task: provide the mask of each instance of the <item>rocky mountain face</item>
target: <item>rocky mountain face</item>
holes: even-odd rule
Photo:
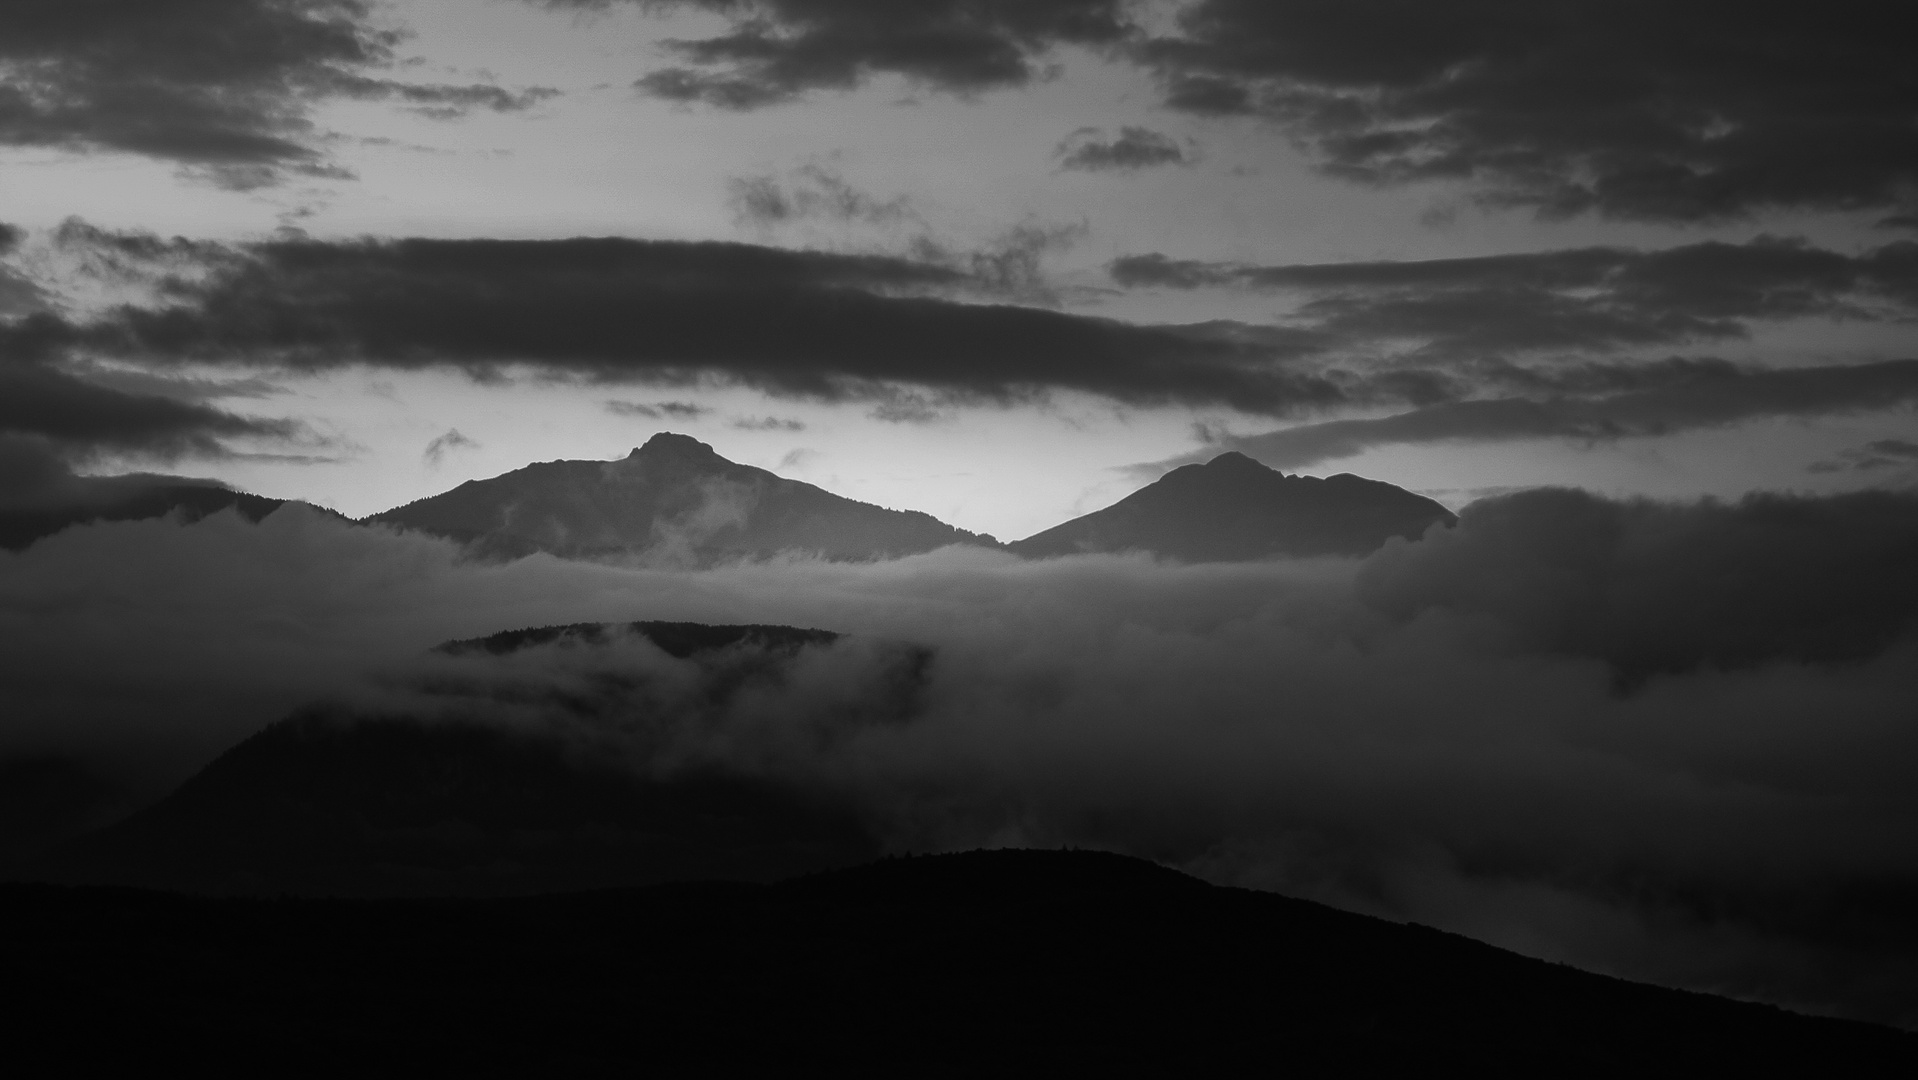
[[[1136,550],[1188,562],[1231,561],[1280,556],[1367,555],[1393,537],[1417,539],[1433,524],[1455,525],[1456,517],[1439,503],[1387,483],[1345,474],[1324,478],[1282,474],[1242,454],[1230,451],[1204,464],[1183,466],[1117,503],[1008,545],[1012,551],[1030,557]]]
[[[365,519],[451,538],[494,556],[515,557],[539,551],[570,557],[640,555],[661,566],[700,566],[792,552],[848,562],[910,555],[953,544],[997,545],[993,538],[957,529],[921,512],[892,510],[835,495],[815,486],[727,460],[706,444],[684,435],[660,433],[622,460],[541,462],[490,479],[470,481],[452,490]]]

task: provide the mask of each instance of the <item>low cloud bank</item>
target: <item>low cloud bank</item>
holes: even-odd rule
[[[464,698],[474,719],[547,728],[653,771],[719,764],[848,796],[896,850],[1015,844],[1108,846],[1184,866],[1208,876],[1453,929],[1527,952],[1626,975],[1910,1023],[1917,1021],[1918,800],[1908,781],[1918,757],[1918,500],[1893,495],[1672,506],[1549,491],[1485,500],[1419,544],[1395,542],[1369,559],[1179,566],[1114,555],[1031,562],[960,548],[873,566],[778,561],[686,574],[528,558],[504,566],[464,562],[448,543],[346,524],[291,506],[253,525],[231,515],[79,527],[0,558],[0,623],[13,647],[0,661],[0,757],[84,755],[156,790],[295,706],[322,697],[384,709]],[[699,668],[629,638],[595,650],[555,643],[492,659],[431,654],[433,643],[519,626],[635,618],[824,627],[849,635],[715,697]],[[927,647],[933,659],[902,682],[899,642]]]

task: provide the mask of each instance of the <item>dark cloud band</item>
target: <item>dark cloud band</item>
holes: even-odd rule
[[[1621,393],[1539,399],[1513,397],[1447,402],[1380,418],[1336,420],[1299,426],[1264,434],[1223,439],[1223,448],[1236,449],[1277,468],[1299,468],[1355,455],[1380,446],[1494,442],[1533,439],[1609,440],[1625,437],[1660,436],[1739,423],[1767,416],[1805,416],[1882,409],[1918,401],[1918,359],[1865,364],[1781,369],[1744,369],[1722,364],[1673,369],[1663,384]],[[1212,447],[1190,459],[1209,456],[1221,447]]]
[[[1041,59],[1057,45],[1111,46],[1131,34],[1120,0],[637,0],[645,9],[697,9],[721,14],[731,21],[729,32],[704,39],[670,41],[667,48],[690,65],[659,69],[638,79],[637,88],[653,96],[738,110],[753,109],[792,101],[817,90],[852,90],[878,75],[897,75],[932,90],[961,94],[1023,86],[1043,77]],[[552,8],[605,9],[617,0],[536,0]]]
[[[1601,247],[1467,258],[1267,266],[1171,259],[1158,253],[1121,257],[1107,267],[1115,282],[1128,287],[1190,289],[1213,287],[1289,292],[1303,298],[1297,316],[1305,325],[1353,346],[1379,342],[1402,343],[1429,357],[1481,356],[1550,349],[1593,351],[1744,337],[1752,321],[1819,317],[1862,320],[1907,319],[1918,313],[1918,243],[1904,240],[1851,256],[1799,242],[1762,236],[1746,244],[1706,242],[1653,251]]]
[[[1531,207],[1550,217],[1591,211],[1618,218],[1689,221],[1740,216],[1773,207],[1851,210],[1909,206],[1918,173],[1918,128],[1910,120],[1918,85],[1894,8],[1874,3],[1746,5],[1732,18],[1720,4],[1587,1],[1542,5],[1476,0],[1438,5],[1406,0],[1200,0],[1181,11],[1178,33],[1142,43],[1135,54],[1161,74],[1170,106],[1200,115],[1258,115],[1280,125],[1332,175],[1370,184],[1431,180],[1467,181],[1490,203]]]
[[[1025,306],[960,302],[940,294],[1002,284],[950,266],[897,258],[789,250],[741,244],[605,239],[546,241],[438,240],[268,243],[219,251],[192,280],[175,277],[167,289],[172,307],[125,309],[81,331],[89,347],[127,357],[317,367],[359,363],[399,367],[455,366],[478,372],[521,363],[590,378],[666,382],[715,377],[776,392],[831,399],[888,397],[890,384],[908,384],[963,398],[1014,399],[1056,389],[1083,390],[1130,402],[1226,405],[1271,415],[1342,403],[1351,392],[1323,375],[1286,366],[1304,347],[1298,336],[1232,325],[1146,326]]]
[[[167,457],[195,454],[219,456],[225,453],[221,439],[236,437],[286,438],[296,430],[286,422],[245,418],[207,406],[165,398],[130,394],[98,385],[45,366],[0,364],[0,435],[29,435],[82,456],[97,450],[123,451]]]
[[[181,163],[235,188],[271,183],[288,170],[341,176],[317,148],[307,109],[328,97],[397,101],[433,116],[450,116],[481,108],[502,111],[523,109],[553,94],[544,88],[514,91],[486,84],[456,85],[421,84],[383,77],[378,73],[392,63],[397,34],[373,27],[368,0],[18,0],[0,7],[0,145],[126,152]]]

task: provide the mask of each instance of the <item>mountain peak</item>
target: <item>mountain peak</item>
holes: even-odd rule
[[[1137,550],[1189,562],[1259,559],[1275,556],[1368,555],[1394,536],[1415,541],[1432,523],[1454,524],[1455,518],[1439,503],[1386,483],[1345,475],[1325,479],[1281,473],[1242,453],[1227,451],[1202,464],[1184,465],[1113,505],[1009,545],[1016,553],[1040,557],[1084,552]]]
[[[514,558],[540,550],[565,557],[642,556],[661,565],[704,566],[795,551],[827,559],[860,561],[921,553],[951,544],[997,542],[952,527],[924,514],[891,510],[845,498],[762,469],[729,461],[711,446],[683,433],[659,432],[622,459],[611,461],[557,461],[537,463],[490,479],[470,481],[450,491],[375,515],[373,520],[455,539],[490,554]]]
[[[643,446],[635,448],[630,456],[679,456],[718,457],[717,453],[712,446],[687,435],[669,432],[659,432],[651,437]]]
[[[1205,469],[1217,472],[1247,472],[1270,473],[1277,472],[1264,464],[1238,451],[1227,451],[1212,458],[1203,465]]]

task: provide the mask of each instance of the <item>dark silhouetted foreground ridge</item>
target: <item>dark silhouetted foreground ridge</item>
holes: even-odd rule
[[[487,554],[515,557],[541,551],[571,557],[642,554],[663,565],[702,566],[743,558],[762,558],[790,552],[836,560],[861,561],[915,554],[958,543],[997,546],[992,538],[957,529],[921,512],[892,510],[835,495],[815,486],[727,460],[706,444],[684,435],[661,432],[622,460],[540,462],[490,479],[470,481],[450,491],[377,514],[367,519],[457,540]]]
[[[570,1075],[585,1071],[716,1075],[736,1069],[919,1076],[1422,1075],[1446,1067],[1493,1075],[1693,1075],[1910,1076],[1918,1066],[1918,1039],[1896,1031],[1620,981],[1530,959],[1430,929],[1389,923],[1275,895],[1212,886],[1132,858],[1085,852],[993,851],[899,859],[775,885],[688,885],[503,900],[431,901],[216,900],[123,890],[0,885],[0,991],[11,1001],[8,1058],[24,1074],[105,1066],[321,1073],[421,1071],[442,1075]]]
[[[1343,474],[1322,478],[1282,474],[1238,452],[1227,452],[1202,465],[1185,465],[1115,504],[1008,545],[1014,552],[1035,557],[1136,550],[1188,562],[1247,560],[1274,556],[1367,555],[1394,537],[1417,539],[1433,524],[1455,525],[1457,518],[1437,502],[1384,482]]]

